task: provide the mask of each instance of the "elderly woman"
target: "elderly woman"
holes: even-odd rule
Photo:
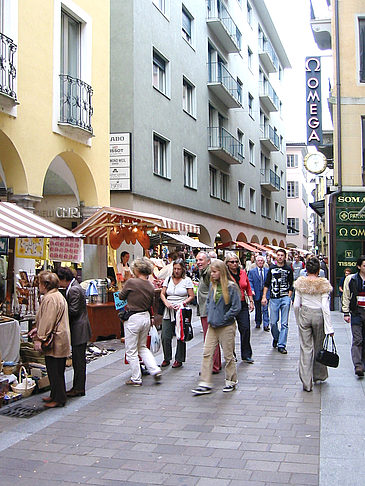
[[[64,371],[65,372],[66,359],[70,354],[71,350],[70,343],[70,334],[67,302],[63,296],[58,290],[59,284],[59,280],[56,274],[48,271],[44,271],[39,274],[39,291],[43,296],[39,309],[36,316],[36,327],[30,333],[34,341],[34,348],[37,352],[42,350],[42,343],[45,343],[51,334],[53,334],[53,340],[49,348],[44,350],[46,366],[51,388],[50,396],[43,399],[47,408],[63,407],[67,401]]]
[[[178,259],[173,262],[172,276],[165,279],[161,293],[161,299],[165,305],[162,324],[162,342],[164,357],[161,367],[168,367],[172,358],[172,340],[176,323],[176,313],[180,307],[188,305],[194,298],[193,284],[191,278],[186,276],[186,268],[183,259]],[[178,339],[177,344],[175,358],[172,368],[177,368],[181,367],[186,358],[186,343]]]
[[[132,374],[131,378],[126,383],[126,385],[137,386],[142,386],[142,375],[139,360],[139,356],[141,357],[150,374],[154,376],[155,381],[159,382],[161,378],[161,371],[157,364],[153,355],[146,345],[148,335],[150,328],[150,310],[152,306],[154,298],[154,288],[148,277],[153,273],[153,264],[146,258],[137,258],[132,264],[132,269],[133,273],[136,278],[132,278],[127,281],[119,295],[120,299],[127,300],[128,308],[132,315],[124,322],[125,330],[125,343],[126,357],[131,368]]]
[[[328,376],[327,367],[315,360],[315,356],[322,346],[325,335],[333,335],[334,331],[331,322],[329,303],[329,295],[332,290],[330,283],[326,278],[318,276],[320,271],[320,263],[317,257],[312,257],[307,260],[306,265],[306,270],[307,276],[302,276],[297,279],[294,285],[295,289],[294,312],[299,330],[300,348],[299,375],[303,385],[303,390],[310,392],[315,381],[325,381]]]

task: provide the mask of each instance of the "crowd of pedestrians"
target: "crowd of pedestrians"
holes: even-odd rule
[[[325,381],[328,376],[327,368],[314,358],[321,348],[326,335],[333,336],[329,303],[332,290],[321,260],[310,254],[305,262],[297,255],[288,263],[286,249],[276,250],[275,261],[269,263],[262,254],[256,253],[243,267],[236,252],[227,252],[223,261],[214,253],[200,252],[195,256],[199,280],[197,294],[197,312],[200,317],[204,339],[204,344],[199,383],[192,391],[195,395],[209,394],[212,390],[212,374],[218,374],[222,368],[221,348],[223,352],[225,379],[223,389],[225,393],[234,391],[238,383],[235,346],[236,328],[240,335],[240,360],[254,365],[253,353],[250,341],[250,312],[255,311],[255,326],[272,333],[272,345],[280,354],[287,355],[288,323],[289,312],[292,304],[298,328],[300,352],[299,375],[305,392],[312,391],[314,383]],[[44,295],[36,319],[36,325],[30,334],[34,340],[36,350],[45,349],[46,364],[51,386],[50,396],[43,399],[47,408],[63,407],[67,398],[85,395],[86,367],[85,350],[91,334],[86,308],[85,295],[70,269],[60,267],[58,274],[43,272],[39,275],[40,292]],[[163,353],[163,360],[160,367],[147,345],[147,338],[153,318],[152,311],[155,290],[149,279],[154,267],[148,258],[138,258],[128,267],[133,277],[127,280],[119,296],[128,303],[128,314],[124,321],[126,359],[132,371],[125,385],[142,386],[141,360],[158,384],[162,379],[161,369],[169,366],[173,356],[172,345],[178,312],[196,299],[192,279],[188,276],[184,260],[180,258],[171,259],[162,287],[161,300],[164,306],[161,337]],[[344,318],[351,326],[353,338],[351,353],[356,376],[364,377],[365,289],[365,255],[357,260],[357,273],[353,274],[347,271],[340,285]],[[66,391],[64,375],[66,358],[72,345],[74,376],[72,389]],[[172,368],[181,368],[186,359],[186,343],[178,338]],[[51,347],[45,347],[51,334],[53,342]],[[59,288],[65,289],[64,297],[59,293]]]

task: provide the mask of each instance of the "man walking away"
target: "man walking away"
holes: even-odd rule
[[[91,329],[87,313],[86,300],[84,291],[75,278],[71,269],[66,267],[60,267],[57,272],[60,282],[60,286],[66,289],[65,295],[68,306],[69,320],[71,336],[72,356],[72,363],[74,371],[73,384],[72,388],[66,393],[68,397],[85,396],[86,370],[86,347],[87,343],[91,337]]]
[[[255,309],[255,318],[256,328],[260,328],[263,321],[263,331],[269,331],[269,321],[268,304],[263,306],[261,302],[263,294],[264,283],[265,283],[269,269],[268,268],[264,268],[265,260],[261,254],[256,257],[256,268],[254,268],[249,272],[248,276],[250,284],[253,294]],[[267,301],[269,301],[270,291],[268,290],[266,297]]]
[[[278,349],[281,354],[288,354],[286,349],[288,330],[288,319],[291,301],[291,297],[293,289],[293,272],[290,266],[286,264],[286,251],[283,249],[278,249],[276,257],[277,263],[271,266],[268,272],[263,291],[262,305],[267,305],[267,293],[270,288],[270,316],[271,330],[273,338],[273,347]],[[278,327],[279,315],[281,319],[280,332]]]
[[[362,255],[357,261],[357,267],[358,271],[356,274],[352,274],[346,277],[343,288],[342,305],[342,310],[344,313],[344,319],[347,323],[351,323],[351,328],[353,341],[352,342],[351,353],[356,375],[360,377],[364,377],[363,353],[363,349],[365,326],[365,255]]]

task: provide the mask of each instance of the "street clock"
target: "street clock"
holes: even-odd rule
[[[307,170],[312,173],[315,174],[319,174],[323,172],[327,167],[327,160],[325,156],[320,152],[315,152],[317,153],[312,153],[307,155],[304,159],[304,164]]]

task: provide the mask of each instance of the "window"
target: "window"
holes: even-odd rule
[[[253,117],[253,97],[249,92],[248,94],[248,111],[250,116]]]
[[[296,198],[299,196],[299,192],[298,181],[287,181],[287,198]]]
[[[256,190],[252,188],[250,188],[250,211],[254,213],[256,213]]]
[[[305,206],[308,206],[308,197],[307,192],[304,185],[302,184],[301,188],[302,192],[302,200]]]
[[[229,202],[229,175],[223,172],[221,172],[220,175],[220,180],[221,190],[220,195],[221,193],[221,199],[226,202]]]
[[[5,17],[4,6],[4,0],[0,0],[0,32],[4,34],[5,33],[4,28],[5,24],[4,15]]]
[[[217,198],[219,197],[218,186],[218,170],[213,167],[211,165],[209,169],[210,173],[210,196],[213,197]]]
[[[287,154],[287,168],[294,168],[298,167],[298,155],[296,154]]]
[[[247,21],[250,26],[252,26],[252,8],[249,2],[247,2]]]
[[[281,185],[281,189],[284,189],[285,187],[284,183],[285,184],[284,172],[282,171],[280,171],[280,177]]]
[[[244,157],[244,133],[239,129],[237,129],[237,137],[239,144],[238,150],[238,154],[242,157]]]
[[[255,157],[254,144],[250,139],[249,142],[249,160],[250,164],[255,165]]]
[[[240,104],[242,105],[242,88],[243,84],[241,80],[238,77],[237,79],[237,98]]]
[[[154,174],[166,178],[170,178],[170,172],[168,148],[169,142],[166,140],[155,134],[153,136],[153,148]]]
[[[248,65],[249,69],[253,70],[252,69],[252,64],[253,54],[252,50],[248,47]]]
[[[238,207],[244,209],[245,209],[246,205],[245,204],[246,195],[245,197],[245,185],[243,182],[239,181],[238,184]]]
[[[280,140],[279,144],[280,148],[280,151],[283,152],[283,136],[280,136]]]
[[[296,236],[299,232],[299,218],[288,218],[287,221],[287,234],[296,234]]]
[[[261,216],[264,217],[266,216],[266,200],[265,196],[261,195]]]
[[[279,222],[279,205],[276,201],[275,203],[274,210],[275,221],[278,222]]]
[[[162,93],[167,95],[167,66],[168,62],[159,54],[153,49],[153,86]]]
[[[192,116],[195,116],[195,88],[184,76],[183,81],[183,110]]]
[[[197,189],[197,184],[196,157],[192,154],[186,151],[183,152],[184,162],[184,186],[193,189]]]
[[[308,225],[307,220],[306,222],[303,218],[302,222],[303,226],[303,236],[306,237],[308,236]]]
[[[193,19],[189,12],[188,12],[184,6],[182,6],[182,35],[185,40],[190,44],[192,44],[192,33]]]
[[[74,78],[80,79],[80,42],[81,24],[62,9],[61,14],[61,74],[72,76]]]
[[[359,19],[359,45],[360,67],[360,74],[359,78],[361,83],[365,83],[365,19]]]
[[[285,224],[285,210],[284,206],[281,206],[280,209],[281,219],[281,223],[284,224]]]
[[[167,13],[166,8],[166,1],[168,0],[153,0],[153,2],[158,9],[164,14],[166,14]]]
[[[280,81],[281,80],[283,79],[283,70],[281,66],[279,64],[278,76]]]

